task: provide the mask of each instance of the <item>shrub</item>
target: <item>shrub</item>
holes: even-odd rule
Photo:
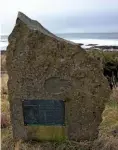
[[[112,88],[117,86],[118,80],[118,52],[116,51],[110,51],[94,50],[89,50],[91,51],[87,51],[90,57],[94,57],[95,59],[100,60],[100,63],[102,63],[103,69],[103,74],[107,77],[109,84],[111,88],[112,90]]]

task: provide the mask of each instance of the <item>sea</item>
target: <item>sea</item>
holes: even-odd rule
[[[84,48],[90,47],[89,44],[95,44],[99,46],[118,46],[118,33],[58,33],[60,34],[55,34],[59,37],[63,38],[67,40],[72,41],[76,43],[80,43],[84,45],[81,46]],[[1,35],[0,38],[0,50],[6,50],[8,43],[8,35]]]

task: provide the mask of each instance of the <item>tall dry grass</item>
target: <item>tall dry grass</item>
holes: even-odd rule
[[[93,145],[93,149],[91,150],[118,150],[118,88],[114,88],[110,97],[110,99],[106,105],[105,109],[103,113],[103,120],[100,126],[99,136],[97,140],[95,141]]]
[[[18,146],[20,146],[20,149],[18,150],[118,150],[118,98],[117,94],[118,92],[118,88],[117,88],[115,89],[114,89],[110,99],[108,103],[106,105],[105,109],[103,113],[103,120],[100,126],[99,131],[99,135],[98,139],[93,142],[86,141],[82,142],[78,142],[70,141],[62,142],[58,143],[54,142],[41,142],[31,141],[25,142],[21,141]],[[14,150],[14,146],[15,144],[12,137],[12,129],[10,125],[8,125],[7,128],[3,128],[2,131],[2,150]],[[9,113],[9,102],[6,100],[2,100],[2,111],[7,113],[8,115]]]
[[[8,74],[6,73],[1,72],[1,97],[2,95],[4,99],[4,96],[8,94],[7,81],[8,83]]]
[[[99,135],[98,139],[93,142],[86,141],[82,142],[67,141],[63,143],[49,142],[33,142],[35,141],[22,142],[17,144],[17,148],[19,150],[118,150],[118,88],[114,88],[112,93],[103,113],[103,120],[100,126],[99,131]],[[2,100],[1,101],[2,123],[3,127],[1,131],[1,136],[2,150],[14,150],[15,147],[14,146],[15,144],[12,137],[12,130],[11,126],[10,119],[9,102],[7,98],[7,85],[8,77],[6,73],[4,71],[2,75],[1,74],[1,79],[2,87],[1,85],[2,91],[1,89],[2,94],[1,96]],[[18,148],[19,147],[20,145],[20,148]]]

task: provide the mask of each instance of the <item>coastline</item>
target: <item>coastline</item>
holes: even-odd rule
[[[71,40],[72,41],[79,44],[80,43],[82,48],[87,49],[91,49],[91,48],[99,50],[105,50],[114,51],[118,51],[118,40],[114,39],[110,40],[106,39],[83,39],[75,40],[77,39],[73,40],[75,39]]]
[[[73,39],[67,38],[65,39],[76,43],[77,43],[83,48],[86,50],[86,49],[88,50],[92,48],[98,50],[103,50],[107,51],[105,50],[112,51],[118,51],[118,40],[116,39]],[[0,51],[5,50],[6,50],[6,49],[8,45],[8,41],[6,40],[2,41],[0,41]]]

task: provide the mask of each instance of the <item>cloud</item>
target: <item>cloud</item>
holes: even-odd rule
[[[9,0],[3,0],[2,2],[1,0],[0,16],[1,32],[3,33],[7,33],[9,34],[12,30],[14,26],[18,11],[21,11],[33,19],[37,19],[40,23],[53,32],[60,32],[68,30],[77,31],[86,31],[93,28],[93,31],[99,28],[100,26],[100,30],[105,30],[101,28],[105,26],[106,26],[106,30],[116,30],[116,24],[118,27],[118,22],[116,21],[118,17],[118,0],[66,0],[36,0],[13,0],[7,1]]]

